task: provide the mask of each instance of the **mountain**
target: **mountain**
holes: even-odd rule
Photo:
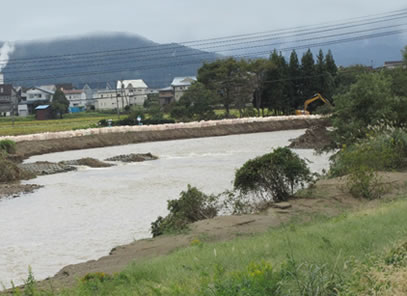
[[[254,43],[246,48],[219,49],[219,54],[207,52],[177,44],[159,44],[140,36],[120,33],[111,33],[69,38],[63,38],[45,41],[27,41],[15,43],[15,51],[11,54],[9,63],[3,70],[6,82],[24,86],[40,85],[71,82],[77,86],[87,83],[94,85],[105,85],[105,81],[115,85],[114,81],[125,79],[143,79],[151,88],[167,87],[174,77],[196,75],[197,71],[204,61],[211,61],[224,55],[255,55],[261,51],[273,51],[267,44]],[[385,61],[402,59],[400,51],[407,43],[407,39],[403,39],[399,36],[390,36],[381,38],[329,45],[321,48],[326,52],[330,48],[338,65],[345,66],[353,64],[362,64],[377,67],[382,66]],[[298,54],[301,58],[303,50],[297,50]],[[311,49],[317,54],[319,47]],[[283,44],[282,47],[288,47],[292,44]],[[285,56],[289,57],[290,52],[284,52]],[[299,45],[294,42],[292,45]]]
[[[45,41],[24,41],[15,43],[15,50],[10,56],[10,60],[3,71],[6,82],[24,86],[40,85],[71,82],[75,85],[82,85],[87,82],[95,85],[110,81],[114,86],[114,81],[124,79],[143,79],[151,88],[167,87],[175,76],[185,76],[196,75],[197,71],[204,61],[210,61],[216,59],[219,55],[198,50],[174,43],[163,45],[139,36],[120,33],[115,34],[93,35],[70,38],[63,38]]]
[[[407,45],[407,38],[401,38],[401,36],[394,35],[385,37],[339,44],[332,46],[321,48],[326,52],[329,48],[332,50],[335,60],[338,65],[345,66],[356,64],[361,64],[375,67],[379,67],[383,66],[384,62],[387,61],[401,60],[402,58],[401,50]]]

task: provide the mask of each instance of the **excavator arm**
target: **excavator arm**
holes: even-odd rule
[[[307,110],[309,104],[310,104],[315,101],[319,99],[323,101],[325,103],[329,105],[331,105],[330,102],[323,97],[322,96],[320,93],[316,93],[315,96],[309,99],[304,102],[304,109],[302,110],[296,110],[296,114],[299,115],[306,115],[310,114]]]

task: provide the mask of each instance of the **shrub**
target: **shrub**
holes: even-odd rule
[[[246,270],[228,273],[225,273],[222,269],[218,268],[218,271],[215,273],[213,283],[204,288],[203,295],[226,296],[230,296],[249,295],[253,296],[274,295],[283,295],[281,292],[281,278],[280,273],[274,271],[271,265],[265,262],[259,263],[250,263]]]
[[[165,218],[159,216],[156,221],[151,224],[151,232],[154,237],[167,233],[182,230],[186,228],[188,224],[201,220],[215,217],[218,212],[217,197],[212,195],[209,196],[200,191],[196,188],[188,185],[187,191],[181,191],[179,199],[167,201],[169,213]]]
[[[380,198],[384,194],[386,190],[385,186],[381,184],[381,180],[378,175],[374,170],[364,166],[359,167],[355,167],[347,177],[346,185],[350,193],[355,197],[360,197],[369,199],[373,199]]]
[[[265,201],[273,201],[275,202],[287,200],[289,196],[294,193],[294,189],[299,185],[304,186],[304,183],[312,181],[312,176],[306,162],[288,148],[277,148],[272,152],[248,161],[239,169],[235,172],[234,189],[243,194],[253,193],[259,196]]]
[[[402,129],[389,129],[376,131],[371,130],[366,138],[359,141],[349,146],[344,145],[340,151],[331,159],[330,171],[330,175],[334,177],[341,176],[348,174],[353,173],[362,167],[376,171],[381,170],[391,170],[403,168],[407,166],[407,132]]]
[[[4,152],[9,154],[13,154],[16,153],[16,143],[14,141],[6,139],[7,140],[0,140],[0,152]]]
[[[9,160],[8,160],[0,154],[0,183],[3,182],[7,182],[20,180],[32,178],[34,176],[33,175],[21,169],[13,162]]]

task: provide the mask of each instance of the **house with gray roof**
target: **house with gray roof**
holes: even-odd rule
[[[124,101],[126,106],[140,105],[142,106],[148,97],[149,90],[147,85],[141,78],[136,80],[121,80],[117,81],[116,89],[120,97],[122,97]]]
[[[197,81],[197,78],[195,76],[191,76],[189,77],[175,77],[172,82],[171,85],[172,89],[173,87],[174,94],[174,98],[177,103],[179,100],[185,92],[192,84],[193,83]]]

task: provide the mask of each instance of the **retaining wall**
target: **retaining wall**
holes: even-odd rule
[[[52,152],[80,149],[93,148],[144,142],[204,137],[220,136],[249,133],[297,129],[307,128],[317,122],[325,122],[326,118],[321,116],[313,115],[307,116],[284,116],[260,118],[248,118],[210,121],[144,126],[122,126],[50,133],[46,133],[8,137],[1,137],[0,139],[7,138],[17,142],[17,153],[21,156],[25,157]]]

